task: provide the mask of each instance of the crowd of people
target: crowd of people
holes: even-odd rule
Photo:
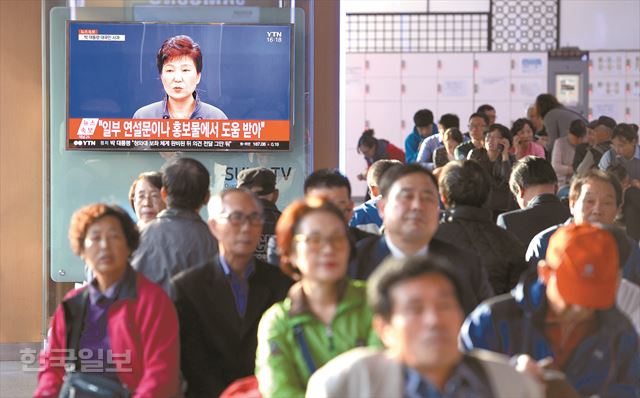
[[[418,110],[403,150],[365,130],[357,145],[368,167],[359,177],[366,180],[370,198],[354,207],[349,179],[337,170],[316,170],[305,179],[304,197],[279,210],[276,176],[267,168],[246,169],[238,175],[236,187],[210,193],[208,169],[192,158],[176,156],[159,171],[141,173],[130,188],[129,199],[138,224],[120,207],[96,202],[74,212],[69,231],[70,247],[87,265],[86,285],[67,294],[53,316],[47,347],[43,350],[36,397],[77,396],[88,385],[111,396],[158,397],[305,397],[640,397],[640,150],[637,124],[618,123],[605,115],[591,122],[557,102],[552,95],[542,93],[524,117],[507,126],[496,123],[496,109],[486,104],[468,117],[468,132],[463,134],[458,115],[442,114],[437,123],[431,110]],[[207,221],[200,217],[201,208],[207,207]]]

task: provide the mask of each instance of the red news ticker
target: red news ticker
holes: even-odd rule
[[[194,119],[136,119],[70,118],[68,122],[68,139],[73,140],[81,139],[100,140],[120,140],[125,139],[146,141],[151,140],[195,140],[258,141],[290,141],[290,122],[286,120],[216,120]]]
[[[97,34],[99,33],[98,29],[78,29],[78,34],[82,35],[83,34]]]

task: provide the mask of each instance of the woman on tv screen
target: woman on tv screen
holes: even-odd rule
[[[132,118],[136,119],[228,119],[223,111],[216,107],[201,101],[195,89],[200,82],[203,65],[201,47],[188,36],[184,35],[178,35],[165,40],[157,54],[157,66],[166,95],[163,100],[144,106],[136,111]]]

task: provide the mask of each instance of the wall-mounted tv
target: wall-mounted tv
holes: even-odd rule
[[[130,22],[87,22],[69,21],[67,27],[67,126],[66,149],[72,150],[145,151],[286,151],[290,149],[292,120],[292,25],[265,25],[220,23],[202,24]]]

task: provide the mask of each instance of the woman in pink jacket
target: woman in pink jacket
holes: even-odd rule
[[[102,204],[93,204],[80,209],[72,216],[69,235],[72,250],[86,262],[93,272],[94,278],[88,285],[70,292],[58,307],[53,317],[48,345],[41,355],[41,369],[34,397],[58,397],[64,382],[65,366],[73,365],[76,372],[95,375],[121,383],[135,397],[175,397],[179,390],[179,353],[178,322],[174,306],[164,291],[132,268],[127,260],[138,244],[139,234],[136,226],[126,212],[119,207]]]
[[[513,153],[518,160],[526,156],[535,156],[545,158],[545,152],[542,146],[533,141],[534,133],[534,126],[527,118],[520,118],[515,121],[512,126],[510,131],[513,138]]]

